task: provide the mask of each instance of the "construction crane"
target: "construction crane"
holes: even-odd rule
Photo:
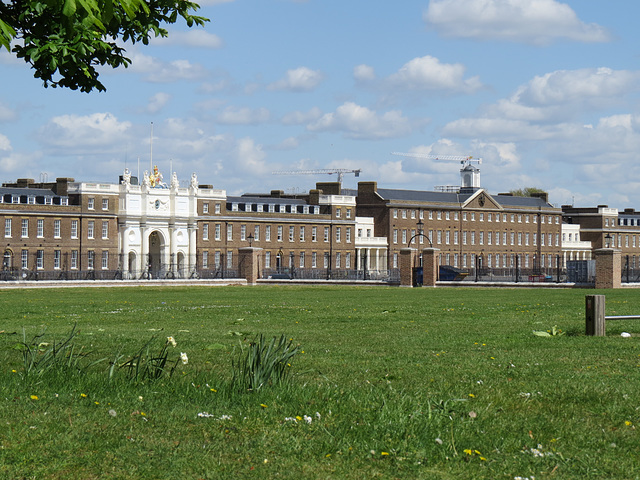
[[[409,153],[391,152],[392,155],[404,156],[406,157],[423,158],[436,160],[440,160],[459,161],[464,166],[470,165],[472,162],[480,164],[482,163],[482,158],[478,158],[471,156],[445,155],[424,154],[420,153]]]
[[[306,170],[284,171],[275,171],[271,173],[274,175],[304,175],[327,174],[331,175],[334,174],[338,174],[338,182],[342,183],[344,174],[347,173],[354,173],[355,177],[359,177],[362,169],[318,169],[316,170]]]

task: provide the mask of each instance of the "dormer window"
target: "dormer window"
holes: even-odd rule
[[[45,206],[46,205],[53,205],[53,197],[49,196],[46,196],[44,199]]]
[[[31,195],[30,194],[27,198],[27,203],[31,205],[35,205],[36,201],[36,197]]]

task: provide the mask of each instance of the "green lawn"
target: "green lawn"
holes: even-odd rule
[[[603,292],[607,297],[607,314],[640,314],[640,290],[450,289],[408,289],[377,287],[258,287],[111,288],[0,290],[3,312],[0,328],[0,478],[17,479],[151,479],[290,478],[330,479],[409,478],[442,479],[587,478],[625,479],[640,478],[640,347],[640,321],[611,322],[606,339],[584,336],[584,295]],[[254,392],[240,392],[231,387],[232,361],[258,333],[271,338],[284,334],[302,348],[292,362],[290,384],[267,387]],[[80,365],[107,358],[78,374],[27,374],[18,343],[46,331],[37,342],[49,345],[64,338],[77,322],[76,352],[90,353]],[[169,348],[170,359],[178,362],[174,374],[155,381],[132,382],[117,368],[109,379],[109,363],[116,358],[121,365],[155,335],[152,351],[160,350],[169,335],[174,337],[178,346]],[[532,331],[549,330],[556,324],[563,334],[552,337],[535,336]],[[178,360],[182,351],[189,357],[186,366]],[[638,336],[622,338],[620,332],[638,332]]]

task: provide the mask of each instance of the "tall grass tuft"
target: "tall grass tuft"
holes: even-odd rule
[[[85,365],[83,361],[89,354],[83,351],[83,347],[77,347],[73,341],[77,335],[76,323],[70,331],[61,341],[53,339],[51,343],[44,341],[45,331],[37,334],[28,342],[25,329],[23,327],[23,341],[16,344],[16,348],[21,351],[25,377],[40,377],[55,374],[75,374],[80,373],[92,366],[105,360],[103,358]]]
[[[299,345],[294,346],[292,340],[287,340],[284,334],[277,340],[275,336],[269,341],[261,334],[245,348],[241,346],[241,350],[236,359],[232,361],[232,387],[242,391],[256,391],[267,385],[277,385],[282,386],[290,381],[291,362],[300,349]]]
[[[140,382],[153,382],[165,376],[171,377],[180,360],[179,358],[174,362],[168,360],[170,342],[168,339],[156,354],[152,350],[154,341],[157,336],[153,336],[142,348],[128,360],[119,366],[125,373],[128,379],[135,383]],[[109,372],[109,379],[113,378],[115,374],[115,368],[122,356],[118,353],[112,362]]]

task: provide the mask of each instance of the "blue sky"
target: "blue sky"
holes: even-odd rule
[[[148,46],[125,46],[133,66],[100,72],[108,92],[88,94],[44,87],[25,64],[2,51],[0,58],[0,179],[73,177],[80,181],[116,181],[126,165],[135,173],[149,168],[151,123],[153,127],[153,159],[168,180],[171,166],[182,181],[197,171],[199,181],[234,194],[282,189],[289,192],[313,189],[316,181],[332,181],[336,176],[273,176],[272,171],[333,168],[362,169],[360,179],[346,174],[343,185],[354,188],[358,180],[377,181],[380,187],[431,190],[437,185],[459,185],[459,163],[395,156],[391,152],[482,156],[481,185],[493,194],[530,186],[548,190],[551,203],[640,209],[640,38],[636,21],[640,16],[640,2],[588,0],[404,0],[400,2],[377,0],[204,0],[200,14],[211,19],[205,28],[189,29],[180,24],[171,27],[169,39],[156,39]]]

